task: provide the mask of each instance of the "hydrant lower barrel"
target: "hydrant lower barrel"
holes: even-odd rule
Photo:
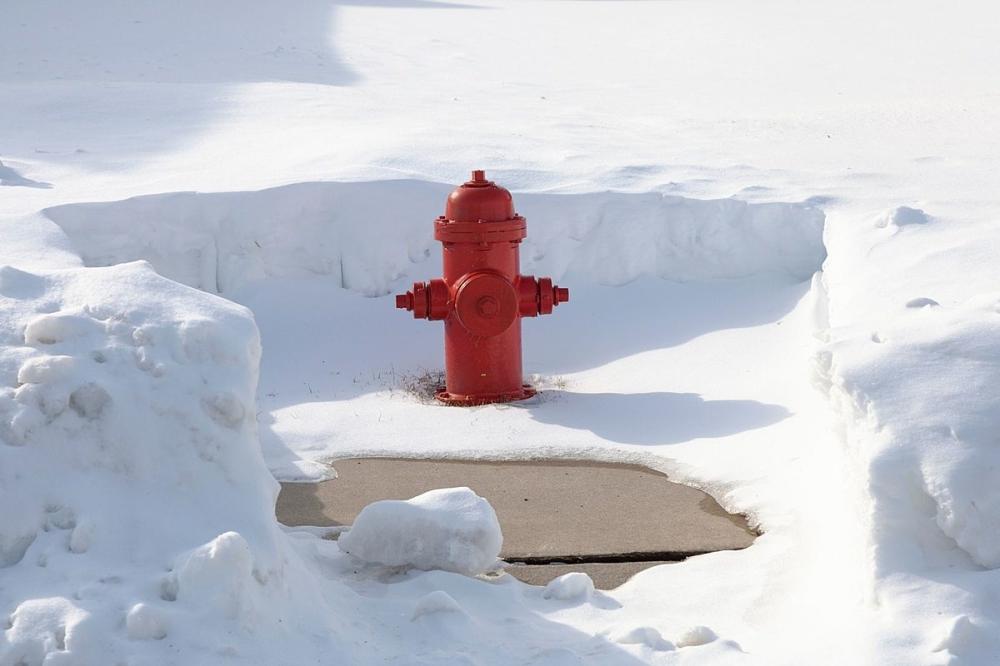
[[[435,239],[443,243],[443,278],[414,283],[412,291],[396,296],[396,307],[412,311],[414,318],[445,321],[445,386],[438,390],[437,399],[455,405],[476,405],[525,399],[535,394],[535,390],[522,379],[521,318],[551,313],[557,305],[569,300],[569,289],[554,286],[551,279],[520,275],[519,247],[526,234],[526,220],[515,212],[511,192],[486,179],[484,170],[473,171],[472,179],[455,189],[447,198],[445,213],[434,222]]]

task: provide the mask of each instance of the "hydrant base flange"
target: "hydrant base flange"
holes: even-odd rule
[[[444,386],[439,387],[434,396],[438,401],[451,406],[475,406],[489,404],[513,402],[533,398],[537,393],[536,389],[528,384],[523,384],[518,391],[496,394],[485,395],[481,394],[471,395],[462,395],[449,393]]]

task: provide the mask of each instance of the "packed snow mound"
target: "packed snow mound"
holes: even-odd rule
[[[337,280],[343,287],[371,296],[389,293],[401,279],[424,279],[440,270],[439,245],[432,238],[432,220],[441,213],[451,185],[414,181],[387,181],[364,183],[304,183],[259,191],[203,194],[191,192],[144,196],[117,202],[74,204],[49,208],[44,213],[65,231],[88,266],[104,266],[141,259],[149,261],[162,275],[212,293],[229,293],[248,283],[267,278],[326,276]],[[601,284],[620,285],[646,275],[681,281],[743,277],[772,272],[803,281],[819,269],[826,255],[822,239],[824,216],[820,209],[801,204],[774,203],[754,204],[735,199],[700,200],[655,193],[631,194],[606,192],[574,195],[516,193],[517,210],[528,218],[529,234],[522,246],[523,272],[552,275],[556,279],[573,272]]]
[[[674,644],[663,638],[658,630],[649,626],[642,626],[624,630],[618,631],[611,634],[612,639],[619,643],[644,645],[652,650],[661,651],[670,651],[675,649]]]
[[[594,594],[595,586],[589,575],[581,572],[570,572],[554,579],[547,584],[543,591],[543,598],[568,601],[586,601]]]
[[[416,620],[421,617],[434,614],[447,613],[464,613],[464,611],[455,599],[447,593],[441,590],[436,590],[420,598],[415,605],[411,619]]]
[[[879,554],[896,551],[905,543],[924,545],[906,556],[919,566],[924,557],[918,554],[949,550],[932,526],[951,539],[981,567],[1000,568],[1000,486],[996,482],[996,470],[1000,468],[1000,400],[994,387],[1000,385],[1000,293],[975,298],[951,307],[902,307],[892,324],[885,323],[867,344],[858,344],[856,338],[847,334],[827,351],[822,361],[832,394],[855,430],[864,430],[869,440],[868,490],[875,506],[873,534]],[[954,382],[954,371],[960,370],[962,382]],[[906,377],[905,381],[886,380]]]
[[[718,636],[709,627],[698,625],[686,629],[676,640],[676,646],[680,648],[704,645],[716,640]]]
[[[272,514],[278,486],[263,463],[257,440],[254,403],[260,348],[256,327],[247,309],[162,278],[143,262],[107,268],[30,273],[6,266],[0,269],[0,503],[18,510],[0,512],[0,566],[7,569],[0,592],[0,609],[11,618],[0,634],[0,664],[18,664],[65,663],[125,663],[145,654],[149,663],[165,663],[134,641],[153,643],[172,636],[173,644],[207,650],[239,649],[295,629],[331,633],[325,613],[300,610],[325,603],[308,583]]]
[[[410,567],[425,570],[444,570],[472,576],[494,569],[502,546],[502,533],[495,513],[488,501],[465,487],[433,490],[408,500],[382,500],[366,506],[357,517],[351,529],[341,536],[338,543],[343,551],[366,562],[395,567]]]

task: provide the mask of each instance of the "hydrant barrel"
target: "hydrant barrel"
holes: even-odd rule
[[[435,221],[435,238],[443,243],[443,278],[415,284],[412,291],[396,296],[396,307],[412,311],[415,318],[442,319],[445,326],[445,385],[437,393],[438,400],[455,405],[472,405],[525,399],[535,394],[534,389],[522,381],[521,318],[551,313],[554,306],[569,300],[569,289],[553,286],[551,279],[520,275],[519,246],[526,233],[526,220],[515,213],[511,192],[486,179],[484,171],[476,170],[469,181],[455,189],[448,197],[444,214]]]

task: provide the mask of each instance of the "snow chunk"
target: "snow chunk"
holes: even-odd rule
[[[543,592],[543,598],[571,601],[576,600],[585,601],[593,595],[595,588],[593,581],[588,574],[580,572],[571,572],[558,577],[548,583]]]
[[[639,644],[644,645],[653,650],[660,651],[669,651],[674,649],[674,644],[663,638],[659,631],[652,627],[646,626],[641,626],[613,635],[612,638],[615,642],[623,644]]]
[[[967,615],[960,615],[949,620],[943,636],[939,643],[932,650],[936,652],[941,651],[951,651],[968,643],[976,632],[976,627]]]
[[[475,575],[490,570],[496,563],[502,544],[502,534],[495,512],[488,502],[467,487],[433,490],[406,501],[384,500],[372,503],[362,510],[351,529],[339,538],[338,542],[342,550],[364,561],[390,566],[403,566],[426,570],[438,569],[469,575]]]
[[[53,345],[72,338],[79,338],[96,331],[99,325],[92,318],[72,313],[61,313],[42,314],[30,321],[25,328],[24,338],[26,345]]]
[[[885,228],[889,227],[898,228],[904,226],[926,224],[931,220],[930,216],[921,209],[913,208],[906,206],[900,206],[885,213],[876,219],[875,226],[878,228]]]
[[[912,309],[928,307],[935,307],[940,305],[936,300],[926,297],[919,297],[909,300],[905,305],[906,307]]]
[[[18,372],[17,379],[20,384],[39,384],[59,381],[72,375],[77,366],[77,359],[70,356],[58,355],[56,356],[38,356],[30,358],[22,364]]]
[[[201,402],[203,407],[212,420],[224,427],[231,428],[238,428],[246,416],[246,410],[242,402],[232,393],[225,392],[204,397]]]
[[[47,665],[56,663],[54,656],[67,650],[67,640],[74,627],[88,615],[65,598],[50,597],[27,600],[18,605],[11,616],[8,631],[4,633],[4,650],[0,655],[3,659],[3,664]]]
[[[80,417],[92,420],[98,418],[111,401],[111,397],[105,389],[94,383],[88,383],[70,393],[69,405]]]
[[[128,612],[126,616],[126,628],[129,638],[136,640],[161,640],[167,635],[167,619],[161,610],[143,603],[136,603]]]
[[[84,520],[77,524],[70,533],[69,546],[70,551],[77,554],[81,554],[87,552],[90,548],[92,544],[94,536],[95,528],[92,522]]]
[[[9,530],[0,531],[0,568],[12,566],[20,562],[35,539],[37,534],[35,530],[31,529],[32,530],[19,533]]]
[[[227,532],[198,548],[181,560],[177,573],[177,598],[189,600],[201,605],[218,609],[230,618],[238,618],[244,607],[244,590],[252,581],[252,554],[246,540],[237,532]]]
[[[415,607],[411,619],[415,620],[422,616],[435,613],[450,612],[464,613],[463,609],[453,597],[441,590],[436,590],[420,598]]]
[[[718,638],[714,631],[705,626],[697,625],[689,628],[682,633],[676,640],[676,645],[680,648],[704,645],[714,641]]]
[[[46,529],[73,529],[76,525],[76,516],[71,507],[53,505],[46,508],[46,516],[45,521]]]

